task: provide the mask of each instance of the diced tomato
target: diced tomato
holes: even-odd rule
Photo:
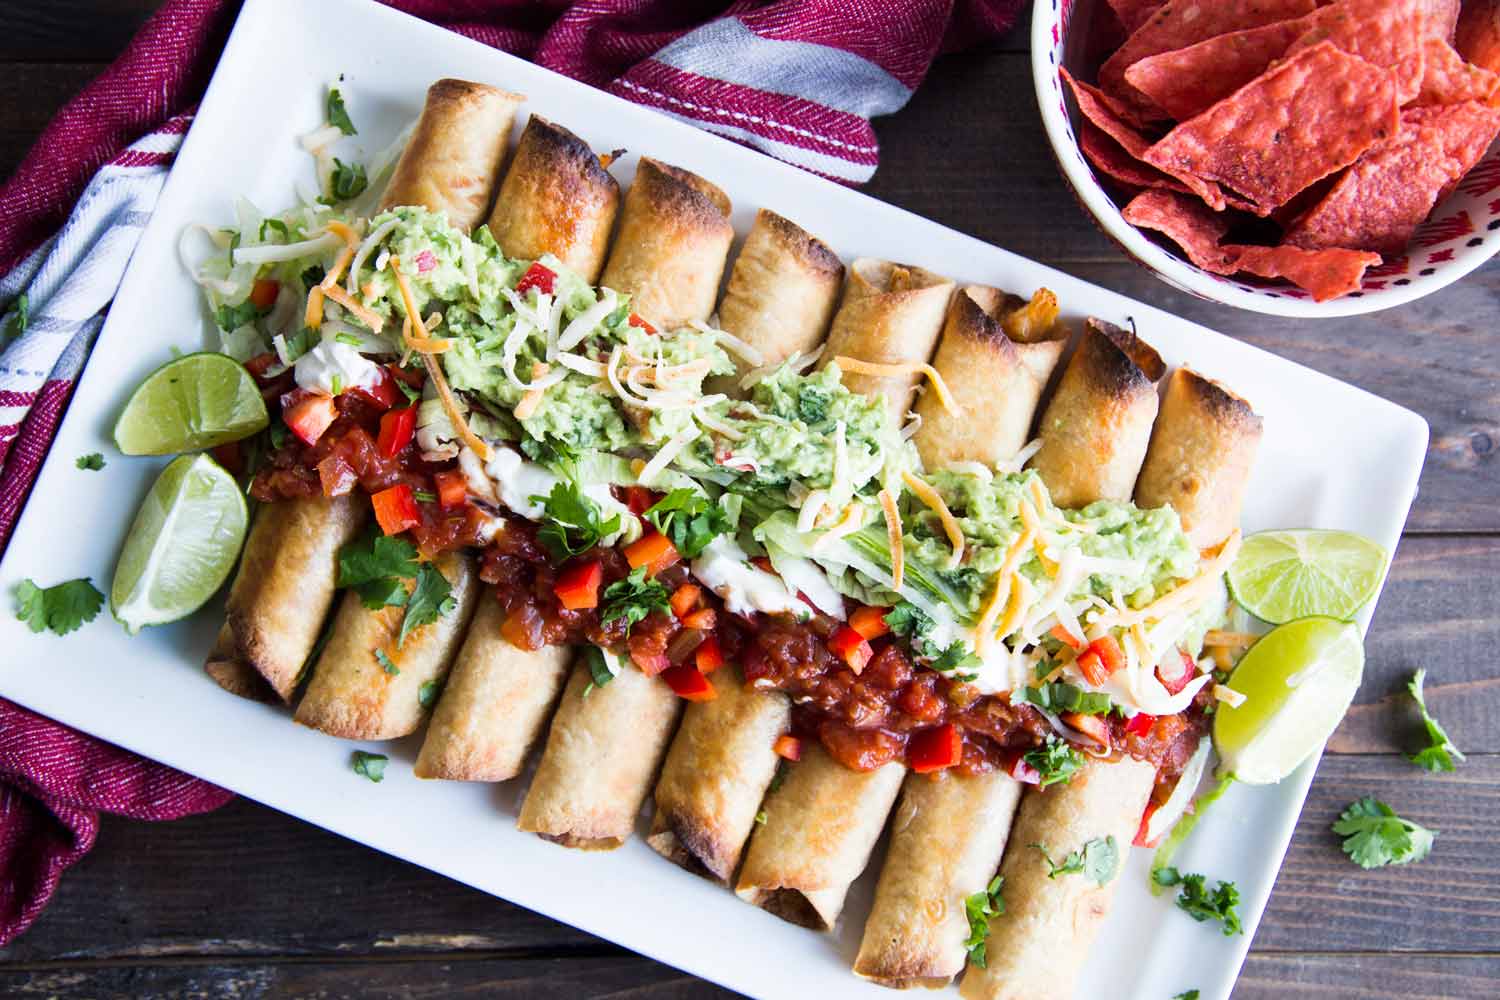
[[[666,669],[661,673],[661,677],[675,693],[686,700],[698,702],[709,701],[717,697],[717,693],[708,678],[693,665],[685,663]]]
[[[659,675],[673,665],[664,653],[653,653],[630,649],[631,660],[648,677]]]
[[[790,734],[782,734],[776,738],[773,744],[773,750],[780,757],[789,761],[795,762],[800,760],[802,752],[802,741]]]
[[[1111,744],[1109,728],[1102,716],[1071,712],[1062,714],[1060,718],[1067,725],[1088,737],[1104,748],[1109,748]]]
[[[1024,784],[1039,785],[1041,780],[1040,772],[1026,760],[1024,754],[1016,753],[1006,769],[1007,773],[1015,780]]]
[[[423,388],[427,377],[425,370],[419,367],[410,369],[404,368],[394,362],[385,366],[386,371],[395,379],[413,390],[419,390]]]
[[[628,325],[642,329],[648,334],[655,335],[658,331],[653,325],[637,314],[632,312],[628,318]]]
[[[950,767],[958,763],[962,756],[962,735],[958,727],[951,722],[937,727],[919,731],[912,735],[907,748],[908,763],[915,773],[928,773]]]
[[[436,255],[430,250],[424,249],[415,256],[414,261],[418,274],[423,274],[433,269],[437,266],[438,262]]]
[[[467,503],[468,497],[467,483],[462,472],[458,470],[448,470],[434,474],[434,481],[440,506],[445,510],[454,510],[462,507]]]
[[[828,650],[843,660],[855,674],[861,673],[874,654],[870,643],[858,632],[845,624],[839,627],[828,640]]]
[[[1094,640],[1076,661],[1079,669],[1090,683],[1097,686],[1126,663],[1124,654],[1117,640],[1107,635]]]
[[[380,380],[372,389],[361,386],[351,387],[348,392],[365,400],[378,410],[388,410],[396,404],[401,395],[393,377],[385,369],[380,370]]]
[[[543,621],[533,606],[528,604],[521,606],[508,614],[501,625],[500,631],[503,638],[512,645],[520,649],[535,650],[542,648],[545,644],[543,633]]]
[[[421,514],[410,487],[403,482],[372,495],[371,499],[376,518],[383,532],[387,535],[394,535],[421,523]]]
[[[417,407],[409,406],[404,408],[388,411],[381,416],[377,447],[380,454],[387,458],[394,458],[402,452],[413,439],[417,417]]]
[[[649,531],[636,541],[624,547],[623,554],[632,569],[646,567],[648,576],[652,576],[679,561],[680,556],[669,538],[656,531]]]
[[[357,472],[341,453],[336,451],[320,461],[317,467],[323,494],[328,497],[337,497],[349,494],[358,482]]]
[[[708,674],[721,667],[725,662],[720,644],[716,636],[710,635],[698,646],[694,653],[696,667],[701,673]]]
[[[1148,848],[1153,848],[1158,845],[1160,838],[1153,840],[1148,840],[1148,826],[1153,815],[1158,808],[1158,804],[1153,801],[1148,803],[1143,813],[1138,830],[1132,842],[1133,846]]]
[[[1186,651],[1178,649],[1179,656],[1180,672],[1171,673],[1171,656],[1164,657],[1162,663],[1158,665],[1156,673],[1158,678],[1169,694],[1174,695],[1182,691],[1198,672],[1198,665]]]
[[[248,299],[258,310],[268,310],[272,308],[279,294],[280,284],[276,280],[268,279],[257,279],[253,285]]]
[[[569,610],[591,609],[598,606],[598,592],[603,580],[603,567],[600,561],[594,560],[586,563],[569,566],[559,573],[554,584],[554,593],[563,607]]]
[[[716,624],[716,615],[714,610],[710,608],[704,608],[693,612],[682,619],[682,623],[685,628],[707,631],[713,629]]]
[[[239,476],[243,471],[244,460],[241,442],[236,441],[220,445],[211,449],[210,453],[216,462],[232,475]]]
[[[283,418],[288,428],[300,439],[309,445],[315,445],[337,416],[336,406],[332,397],[318,395],[307,395],[283,411]]]
[[[279,357],[273,352],[268,351],[257,355],[244,362],[245,369],[256,379],[260,381],[265,379],[265,373],[273,366],[279,364]]]
[[[702,593],[701,588],[695,584],[689,583],[684,583],[675,590],[669,599],[669,603],[676,617],[684,618],[696,609]]]
[[[776,574],[774,567],[769,558],[762,556],[757,556],[750,559],[750,563],[757,568],[767,573]]]
[[[626,505],[632,513],[638,516],[642,515],[657,502],[658,496],[655,492],[645,486],[633,485],[624,487]]]
[[[1067,629],[1062,624],[1058,624],[1051,629],[1049,634],[1074,650],[1081,650],[1085,647],[1082,640]]]
[[[1142,736],[1150,731],[1155,722],[1155,717],[1143,712],[1139,712],[1128,720],[1124,728],[1126,732],[1133,735]]]
[[[539,263],[533,263],[523,275],[517,284],[515,289],[516,295],[523,295],[528,291],[534,288],[545,294],[552,294],[554,290],[556,275],[552,270]]]
[[[850,615],[848,625],[868,641],[890,633],[890,629],[883,617],[891,610],[883,607],[869,606],[862,606]]]

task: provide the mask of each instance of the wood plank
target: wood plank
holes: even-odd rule
[[[1331,1000],[1388,1000],[1394,996],[1409,1000],[1493,1000],[1496,982],[1500,977],[1500,956],[1455,957],[1392,955],[1250,955],[1232,995],[1235,1000],[1298,1000],[1316,998]]]

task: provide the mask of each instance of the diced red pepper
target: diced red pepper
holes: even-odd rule
[[[828,647],[831,652],[842,659],[856,675],[861,673],[874,654],[870,643],[858,632],[845,624],[839,627],[828,640]]]
[[[689,583],[684,583],[677,588],[670,597],[669,602],[675,616],[681,619],[692,613],[696,609],[702,593],[701,588],[695,584]]]
[[[268,310],[272,308],[279,294],[280,286],[278,281],[270,279],[257,279],[253,285],[248,299],[258,310]]]
[[[889,634],[890,630],[884,619],[890,609],[882,607],[869,606],[862,606],[853,612],[849,618],[849,626],[868,641]]]
[[[523,295],[528,291],[534,288],[545,294],[552,294],[554,290],[556,275],[552,270],[539,263],[533,263],[523,275],[517,284],[515,290],[517,295]]]
[[[1041,781],[1040,772],[1026,760],[1024,754],[1017,752],[1006,769],[1006,771],[1013,779],[1024,784],[1039,785]]]
[[[237,476],[243,472],[244,457],[240,441],[236,441],[216,446],[209,451],[216,462],[232,475]]]
[[[589,562],[570,566],[559,573],[554,584],[554,593],[563,607],[569,610],[591,609],[598,606],[598,594],[603,578],[603,567],[600,561],[594,560]]]
[[[655,492],[645,486],[633,485],[624,488],[626,505],[631,512],[638,516],[642,515],[657,502],[658,496]]]
[[[385,535],[394,535],[421,523],[421,515],[411,489],[407,484],[401,483],[374,494],[371,499],[377,521]]]
[[[686,700],[698,702],[709,701],[717,697],[717,693],[709,679],[692,664],[684,663],[669,668],[661,673],[661,677],[676,694]]]
[[[1198,665],[1186,651],[1179,648],[1179,662],[1181,666],[1180,673],[1174,674],[1162,670],[1167,664],[1171,657],[1164,657],[1163,663],[1158,665],[1156,672],[1158,678],[1169,694],[1175,695],[1183,690],[1198,672]]]
[[[774,567],[769,558],[762,556],[757,556],[750,559],[750,563],[757,568],[767,573],[777,575]]]
[[[1149,733],[1157,718],[1144,712],[1139,712],[1128,720],[1124,728],[1126,732],[1133,735],[1142,736]]]
[[[682,623],[685,628],[705,631],[712,630],[716,624],[716,614],[712,608],[704,608],[693,612],[683,618]]]
[[[1051,629],[1049,634],[1074,650],[1081,650],[1085,647],[1082,639],[1076,636],[1061,624],[1057,624]]]
[[[648,677],[657,676],[673,665],[664,653],[652,653],[642,652],[632,649],[630,653],[632,660],[641,671]]]
[[[244,362],[244,368],[258,381],[265,379],[265,373],[273,366],[279,364],[279,357],[273,352],[263,352]]]
[[[372,389],[361,386],[351,387],[348,392],[363,399],[379,410],[388,410],[397,403],[401,395],[393,377],[386,370],[380,369],[380,380]]]
[[[650,531],[634,542],[624,547],[623,554],[632,569],[646,567],[648,576],[653,576],[680,560],[680,556],[669,538],[656,531]]]
[[[439,504],[443,510],[454,510],[462,507],[468,502],[468,490],[467,483],[462,472],[458,470],[448,470],[434,474],[434,480]]]
[[[1125,656],[1117,640],[1107,635],[1094,640],[1077,659],[1077,666],[1091,685],[1098,685],[1125,665]]]
[[[1148,829],[1151,818],[1159,807],[1153,800],[1148,803],[1143,813],[1138,830],[1132,842],[1133,846],[1151,848],[1157,847],[1161,837],[1154,840],[1148,840]]]
[[[388,411],[381,416],[377,447],[380,454],[387,458],[394,458],[401,453],[413,439],[417,417],[417,407],[409,406],[404,408]]]
[[[309,445],[314,445],[337,417],[337,410],[332,397],[318,395],[307,395],[283,411],[283,419],[289,429],[300,439]]]
[[[418,390],[423,388],[427,377],[425,370],[419,367],[410,369],[404,368],[395,363],[385,365],[386,372],[399,382],[404,383],[409,389]]]
[[[701,673],[708,674],[720,668],[725,662],[721,647],[716,636],[710,634],[697,648],[694,654],[696,667]]]
[[[962,733],[954,723],[946,723],[938,727],[919,731],[912,735],[907,748],[908,763],[915,773],[929,773],[956,765],[962,758]]]
[[[1091,739],[1104,748],[1109,748],[1111,744],[1109,728],[1102,716],[1071,712],[1062,714],[1060,718],[1068,726],[1078,731]]]
[[[800,760],[802,752],[802,743],[800,739],[789,734],[782,734],[776,738],[773,744],[773,750],[780,757],[789,761],[795,762]]]
[[[655,335],[658,331],[653,325],[633,311],[628,318],[628,325],[642,329],[648,334]]]

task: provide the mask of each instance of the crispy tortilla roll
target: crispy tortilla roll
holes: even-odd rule
[[[1201,550],[1226,539],[1237,524],[1243,498],[1262,431],[1262,420],[1246,402],[1215,382],[1186,369],[1176,369],[1170,377],[1136,489],[1135,502],[1142,507],[1157,507],[1169,504],[1176,510],[1189,539]]]
[[[950,413],[932,392],[924,394],[915,408],[921,422],[914,441],[927,469],[940,469],[961,461],[978,461],[991,466],[1010,459],[1025,445],[1037,405],[1066,342],[1069,330],[1058,320],[1056,296],[1048,289],[1039,289],[1029,302],[985,286],[968,286],[959,290],[952,299],[933,364],[952,393],[956,407]]]
[[[857,975],[887,986],[941,988],[964,969],[969,926],[965,908],[965,898],[987,887],[1003,851],[1021,793],[1021,783],[997,771],[972,776],[943,772],[932,775],[908,774],[893,820],[891,841],[854,969]]]
[[[236,654],[234,634],[226,622],[221,628],[205,663],[205,672],[223,689],[233,694],[252,700],[271,703],[279,698],[264,678]]]
[[[454,608],[433,622],[414,629],[398,647],[398,639],[407,608],[390,606],[374,612],[364,607],[357,593],[347,592],[337,613],[330,638],[314,668],[312,679],[295,713],[295,721],[335,736],[348,739],[382,740],[406,736],[417,729],[426,715],[419,698],[422,685],[444,680],[474,609],[479,584],[473,561],[466,553],[448,552],[434,562],[450,585]],[[393,674],[375,656],[381,651],[397,672]]]
[[[576,662],[551,725],[545,750],[521,809],[517,828],[569,847],[606,851],[620,847],[634,831],[635,821],[657,771],[683,703],[659,677],[649,677],[628,662],[607,685],[591,687],[591,670],[582,656]]]
[[[227,602],[227,626],[233,635],[235,658],[258,673],[283,701],[289,701],[305,664],[316,643],[335,594],[338,551],[358,534],[367,519],[369,505],[363,498],[350,495],[332,499],[321,497],[286,501],[261,507],[249,534]],[[223,667],[211,672],[217,679],[230,676]],[[210,656],[222,664],[225,658]]]
[[[666,759],[655,792],[656,810],[648,845],[677,864],[728,885],[738,865],[745,842],[749,839],[764,794],[774,777],[779,759],[773,749],[774,740],[790,728],[790,703],[782,692],[746,688],[730,666],[715,674],[716,699],[689,705]]]
[[[446,213],[453,226],[469,230],[486,218],[516,112],[525,97],[484,84],[443,78],[430,86],[421,116],[399,160],[381,203],[382,209],[411,204]]]
[[[1031,463],[1047,485],[1055,502],[1062,507],[1080,507],[1097,500],[1129,500],[1147,447],[1158,408],[1157,384],[1166,372],[1159,354],[1131,331],[1091,318],[1081,341],[1043,415],[1039,432],[1043,444]]]
[[[712,311],[734,233],[729,220],[731,204],[727,196],[712,183],[688,171],[643,156],[624,202],[619,231],[600,284],[632,297],[632,309],[658,328],[673,329],[707,319]]]
[[[732,268],[727,290],[719,308],[719,327],[761,352],[763,365],[775,365],[796,353],[810,353],[822,341],[833,314],[845,270],[840,260],[825,244],[779,214],[761,208]],[[750,366],[744,359],[735,358],[740,369],[735,382]]]
[[[620,199],[619,186],[589,146],[567,129],[533,114],[523,131],[488,221],[491,232],[507,256],[534,260],[550,252],[591,285],[599,279]]]
[[[832,759],[817,742],[805,740],[802,759],[791,768],[782,786],[770,794],[765,803],[766,820],[753,834],[735,892],[743,899],[793,923],[818,930],[830,930],[838,919],[849,889],[865,867],[901,787],[905,767],[895,761],[870,772],[857,772]]]
[[[1025,1000],[1073,996],[1076,980],[1100,924],[1107,914],[1130,845],[1153,786],[1155,767],[1127,757],[1111,763],[1089,758],[1067,785],[1024,795],[1001,867],[1005,912],[990,919],[986,968],[970,967],[962,982],[961,995],[968,1000]],[[1048,878],[1049,867],[1036,844],[1043,844],[1048,855],[1058,863],[1072,851],[1081,851],[1087,842],[1113,836],[1121,859],[1113,877],[1100,887],[1083,873]]]
[[[860,362],[901,366],[912,370],[890,375],[876,375],[845,371],[841,382],[854,393],[884,397],[896,422],[902,422],[920,374],[913,368],[927,362],[940,335],[945,311],[954,286],[951,280],[923,269],[864,257],[851,263],[842,299],[819,364],[825,367],[838,357],[847,357]]]
[[[540,735],[566,679],[571,653],[566,646],[547,646],[532,652],[512,645],[499,633],[505,611],[487,587],[479,598],[479,607],[471,622],[430,723],[414,771],[421,778],[494,782],[510,779],[520,772],[530,749]]]

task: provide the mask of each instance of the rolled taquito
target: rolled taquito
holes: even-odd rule
[[[1237,525],[1241,505],[1262,431],[1262,421],[1250,405],[1215,382],[1182,367],[1170,376],[1146,456],[1135,490],[1135,501],[1141,507],[1173,506],[1190,541],[1201,550],[1224,540]]]
[[[494,782],[510,779],[521,771],[529,751],[539,738],[566,679],[572,652],[565,646],[547,646],[533,652],[512,645],[500,632],[505,612],[492,590],[485,588],[428,727],[413,773],[422,778]]]
[[[472,557],[462,552],[447,552],[433,563],[450,584],[453,607],[433,622],[416,627],[400,640],[407,607],[389,606],[372,612],[353,591],[346,593],[334,621],[329,641],[318,658],[306,691],[293,715],[297,722],[341,738],[368,740],[394,739],[416,731],[427,712],[420,699],[422,686],[443,683],[474,610],[479,582]]]
[[[1158,407],[1157,384],[1166,372],[1159,354],[1131,331],[1090,318],[1078,348],[1065,369],[1058,386],[1043,415],[1040,426],[1041,447],[1030,463],[1047,485],[1055,502],[1062,507],[1078,508],[1097,500],[1129,500],[1145,455]]]
[[[910,366],[927,363],[938,340],[954,282],[920,268],[862,257],[850,265],[843,295],[819,364],[825,367],[840,356],[867,363],[901,366],[907,369],[893,374],[870,374],[851,370],[843,372],[842,383],[855,393],[883,396],[896,422],[902,422],[919,377]]]
[[[992,288],[967,285],[953,296],[933,363],[947,385],[956,404],[950,412],[931,392],[920,398],[915,411],[921,421],[913,440],[927,469],[940,469],[961,461],[976,461],[992,466],[1013,458],[1025,445],[1040,397],[1059,359],[1068,335],[1067,327],[1059,321],[1056,297],[1049,289],[1038,290],[1029,302]]]
[[[290,701],[335,597],[338,551],[358,534],[369,517],[368,500],[350,495],[335,498],[315,497],[262,505],[254,519],[227,602],[226,626],[233,639],[226,652],[217,648],[209,657],[209,672],[221,686],[239,695],[254,691],[244,668],[252,669],[282,701]]]
[[[205,671],[220,687],[229,692],[251,700],[273,703],[279,697],[262,676],[241,659],[236,651],[234,633],[226,622],[221,628],[205,663]]]
[[[734,234],[729,220],[731,201],[717,186],[690,172],[643,156],[624,202],[619,230],[600,284],[631,296],[634,312],[661,329],[673,329],[710,317]]]
[[[591,285],[598,281],[620,200],[619,185],[587,144],[567,129],[533,114],[521,135],[487,224],[504,254],[514,258],[535,259],[550,253]]]
[[[629,837],[682,708],[682,700],[664,683],[627,663],[606,685],[595,686],[587,659],[578,657],[550,727],[547,743],[536,773],[524,799],[517,827],[568,847],[593,850],[618,849]]]
[[[443,78],[430,86],[421,115],[394,171],[381,202],[382,209],[410,205],[445,212],[451,225],[468,231],[485,219],[493,196],[516,113],[525,97],[484,84]]]
[[[818,930],[831,930],[842,910],[850,886],[865,867],[901,787],[905,766],[895,761],[868,772],[856,771],[831,758],[817,741],[805,741],[801,759],[790,768],[782,785],[766,798],[763,821],[752,838],[736,888],[737,896],[795,924]]]
[[[1000,869],[1005,912],[990,919],[986,967],[971,966],[961,984],[961,995],[969,1000],[1030,1000],[1071,997],[1092,941],[1108,912],[1123,864],[1155,780],[1156,768],[1127,756],[1111,763],[1090,757],[1066,785],[1025,793]],[[1051,876],[1047,857],[1059,862],[1091,841],[1113,838],[1120,860],[1101,885],[1082,872]]]

